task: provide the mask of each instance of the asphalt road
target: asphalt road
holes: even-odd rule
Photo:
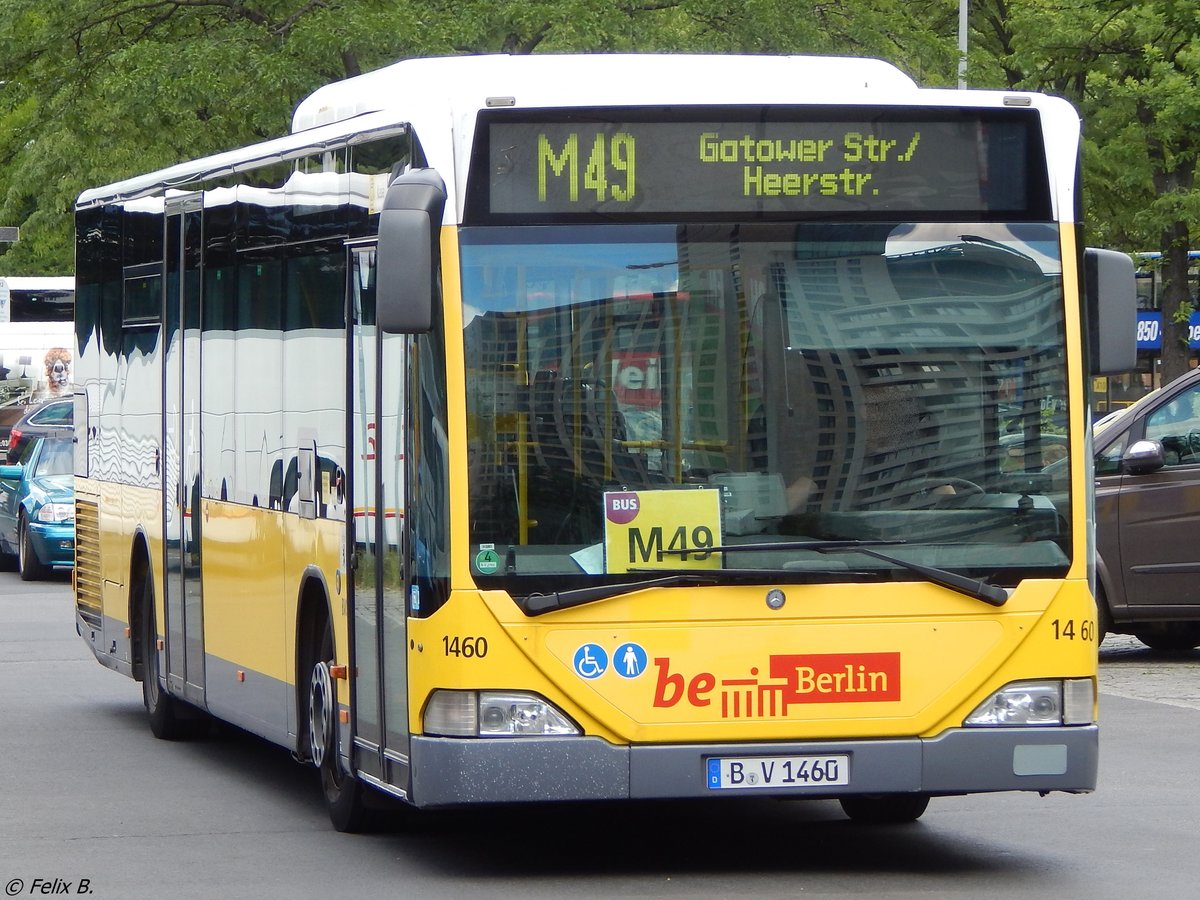
[[[836,803],[735,800],[687,803],[584,805],[440,813],[372,835],[342,835],[330,831],[313,771],[295,764],[286,752],[230,728],[200,742],[172,743],[153,740],[143,718],[139,685],[98,665],[73,629],[69,585],[65,580],[27,585],[10,572],[0,575],[0,823],[0,879],[8,896],[83,895],[100,898],[551,897],[972,897],[1137,898],[1194,896],[1200,868],[1196,846],[1200,733],[1200,653],[1166,654],[1149,651],[1130,638],[1110,637],[1102,649],[1102,752],[1099,790],[1087,796],[1008,794],[935,799],[920,823],[905,827],[863,827],[845,821]]]

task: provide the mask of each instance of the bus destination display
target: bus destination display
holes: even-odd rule
[[[914,212],[1016,212],[1030,208],[1024,172],[1028,171],[1029,120],[991,121],[961,116],[945,120],[771,121],[607,121],[491,122],[488,131],[488,210],[492,215],[655,214],[721,213],[742,214]]]

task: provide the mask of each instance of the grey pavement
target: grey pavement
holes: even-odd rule
[[[1129,635],[1114,634],[1107,637],[1101,646],[1099,655],[1100,661],[1101,717],[1103,721],[1103,699],[1106,694],[1130,699],[1151,701],[1200,711],[1200,650],[1171,652],[1151,650]]]

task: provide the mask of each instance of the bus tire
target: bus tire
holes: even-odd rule
[[[869,824],[899,824],[915,822],[925,812],[930,799],[928,794],[910,794],[857,795],[840,798],[840,803],[845,814],[854,821]]]
[[[18,560],[19,575],[23,581],[37,580],[45,577],[47,568],[38,557],[30,536],[28,523],[23,513],[18,520],[18,543],[19,547]]]
[[[362,783],[352,774],[344,771],[338,756],[337,725],[338,706],[335,682],[330,674],[329,666],[334,657],[331,625],[325,619],[320,640],[309,670],[306,714],[309,752],[319,773],[326,806],[333,827],[340,832],[360,832],[366,830],[368,816]]]
[[[178,701],[164,690],[160,682],[160,674],[155,613],[153,579],[152,574],[147,566],[143,579],[141,600],[142,646],[143,661],[142,684],[143,700],[151,730],[155,737],[164,740],[181,740],[203,736],[208,730],[211,723],[204,711]]]

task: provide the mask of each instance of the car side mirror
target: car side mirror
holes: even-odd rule
[[[1165,455],[1164,448],[1161,442],[1157,440],[1138,440],[1128,447],[1122,456],[1122,468],[1125,473],[1136,475],[1147,474],[1162,468],[1165,464]]]
[[[19,464],[13,464],[11,465],[0,465],[0,480],[20,480],[23,473],[23,466]]]

